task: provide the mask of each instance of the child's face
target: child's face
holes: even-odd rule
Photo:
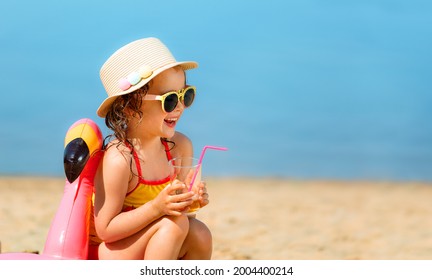
[[[143,117],[141,122],[143,125],[142,129],[146,132],[150,133],[154,136],[169,138],[173,137],[175,132],[175,127],[183,112],[184,108],[183,102],[178,102],[177,106],[174,111],[167,113],[162,110],[161,101],[153,100],[143,100],[142,108],[141,109],[143,113]],[[185,86],[185,72],[180,68],[170,68],[161,73],[153,79],[149,87],[148,94],[155,95],[162,95],[170,91],[183,89]]]

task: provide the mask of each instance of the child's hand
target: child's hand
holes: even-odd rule
[[[209,204],[209,196],[207,192],[206,183],[203,181],[201,181],[198,186],[198,195],[199,195],[198,199],[200,203],[201,208]]]
[[[155,208],[163,215],[169,215],[180,216],[183,212],[187,211],[189,206],[193,203],[194,199],[194,192],[189,192],[185,184],[176,179],[172,183],[165,187],[152,202]]]

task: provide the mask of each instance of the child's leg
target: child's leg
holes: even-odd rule
[[[183,215],[178,217],[172,216],[168,217],[164,217],[156,221],[152,224],[135,234],[127,238],[111,243],[102,243],[99,247],[99,259],[177,259],[181,246],[185,239],[188,232],[189,224],[188,218]]]
[[[184,259],[195,260],[207,260],[211,259],[212,251],[212,236],[210,231],[206,225],[200,221],[195,218],[189,218],[189,232],[184,242],[180,252],[180,258]]]
[[[189,229],[189,221],[187,216],[183,215],[175,218],[177,223],[170,223],[169,220],[171,219],[166,219],[165,223],[162,223],[160,227],[157,231],[151,238],[148,243],[145,252],[144,259],[153,260],[173,260],[178,259],[181,247],[188,233]]]

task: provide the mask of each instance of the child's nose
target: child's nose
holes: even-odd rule
[[[185,107],[182,100],[179,100],[175,109],[175,110],[182,111],[186,108]]]

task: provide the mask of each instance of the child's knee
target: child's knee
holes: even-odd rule
[[[160,231],[163,231],[171,235],[174,235],[180,239],[184,239],[188,233],[189,231],[189,221],[187,217],[188,216],[182,215],[180,216],[171,216],[163,218],[161,222]]]
[[[210,231],[207,226],[203,223],[197,220],[195,220],[190,222],[190,232],[193,236],[195,242],[199,243],[201,245],[199,247],[204,249],[205,250],[211,250],[212,246],[212,235]]]

